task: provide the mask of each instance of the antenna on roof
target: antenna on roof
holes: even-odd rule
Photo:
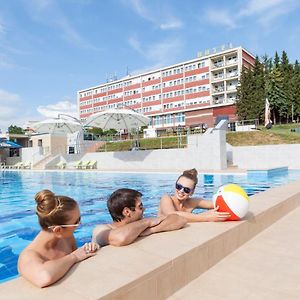
[[[129,68],[130,67],[126,66],[126,76],[130,76]]]

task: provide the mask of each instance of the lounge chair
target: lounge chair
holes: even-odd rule
[[[9,167],[10,168],[17,169],[21,169],[23,166],[23,162],[19,162]]]
[[[90,167],[88,167],[90,163],[90,161],[83,161],[81,167],[83,169],[87,169]]]
[[[97,161],[95,160],[91,160],[93,161],[90,161],[87,167],[89,169],[96,169],[97,167]]]
[[[31,162],[29,161],[25,161],[24,164],[22,164],[21,168],[26,169],[31,169]]]
[[[77,169],[81,169],[82,167],[82,161],[77,161],[76,163],[75,161],[74,167]]]
[[[66,162],[60,161],[60,162],[56,164],[56,168],[59,169],[65,169],[66,167]]]

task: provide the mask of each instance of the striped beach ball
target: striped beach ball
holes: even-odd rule
[[[246,192],[239,185],[233,184],[227,184],[220,187],[214,195],[213,198],[214,207],[220,206],[219,207],[218,211],[223,212],[228,212],[232,215],[228,220],[239,220],[247,214],[250,200]]]

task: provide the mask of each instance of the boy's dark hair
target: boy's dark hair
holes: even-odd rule
[[[141,195],[143,194],[136,190],[132,189],[122,188],[123,189],[119,189],[112,193],[107,202],[107,206],[113,221],[117,222],[122,220],[125,217],[122,213],[124,208],[127,207],[131,209],[135,208],[137,198],[143,196]]]

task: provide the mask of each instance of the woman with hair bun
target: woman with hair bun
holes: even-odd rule
[[[77,248],[74,236],[74,231],[80,224],[80,213],[78,205],[74,199],[64,196],[58,196],[48,190],[43,190],[35,195],[36,206],[36,210],[41,230],[34,240],[26,247],[20,255],[18,262],[18,269],[20,274],[25,278],[34,284],[39,287],[44,287],[52,284],[64,276],[73,265],[89,257],[94,256],[99,247],[96,243],[86,243],[82,248]]]
[[[186,218],[188,222],[193,222],[224,221],[230,217],[230,214],[226,212],[218,212],[218,207],[214,208],[213,202],[208,200],[204,200],[200,198],[192,197],[199,179],[197,177],[198,174],[196,169],[191,169],[183,172],[178,178],[175,185],[175,193],[172,195],[167,195],[167,194],[161,197],[158,214],[159,216],[164,215],[174,214],[174,213]],[[208,209],[207,211],[199,214],[193,214],[192,211],[196,208],[201,208]]]

